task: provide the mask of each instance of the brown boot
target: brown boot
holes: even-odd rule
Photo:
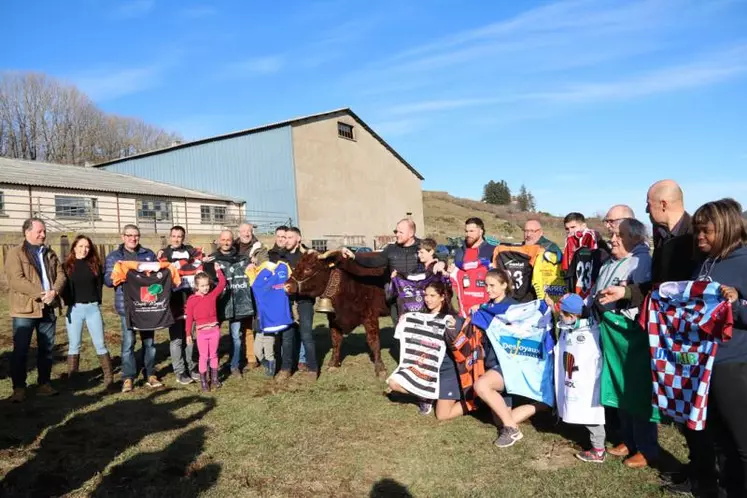
[[[113,383],[113,372],[111,358],[108,352],[102,355],[98,355],[103,374],[104,389],[110,389]]]
[[[72,381],[74,376],[79,370],[79,355],[67,355],[67,380]]]

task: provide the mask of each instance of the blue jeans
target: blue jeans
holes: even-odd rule
[[[53,359],[53,351],[55,342],[56,318],[53,311],[45,308],[43,318],[12,318],[13,345],[14,345],[11,357],[11,373],[13,388],[26,388],[27,362],[33,331],[37,330],[37,358],[38,384],[42,385],[50,382]]]
[[[134,330],[128,329],[125,317],[121,317],[122,337],[122,375],[123,379],[135,380],[138,373],[137,361],[134,352],[136,341],[136,335]],[[154,331],[139,331],[142,343],[142,353],[146,377],[154,376],[155,368],[156,349],[154,343]]]
[[[81,347],[83,326],[84,322],[86,324],[91,340],[96,350],[97,355],[103,355],[108,354],[104,338],[104,325],[99,303],[78,303],[70,307],[66,319],[67,333],[69,342],[68,355],[79,355]]]
[[[236,321],[229,321],[229,329],[233,344],[233,348],[231,357],[230,366],[232,370],[239,368],[240,364],[242,340],[241,341],[242,325],[242,320]]]
[[[643,454],[648,461],[655,460],[658,456],[658,435],[657,424],[636,416],[622,409],[618,409],[618,413],[623,441],[632,454],[639,452]]]

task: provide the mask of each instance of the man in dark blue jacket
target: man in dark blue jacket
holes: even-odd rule
[[[104,279],[105,285],[111,288],[115,287],[112,281],[111,277],[115,264],[119,261],[156,261],[156,256],[154,252],[140,245],[140,231],[136,225],[126,224],[122,234],[123,243],[106,257]],[[134,381],[137,375],[137,364],[134,351],[136,341],[135,330],[128,329],[125,315],[124,294],[121,284],[115,288],[115,310],[121,317],[122,340],[122,374],[123,380],[122,393],[132,392]],[[155,363],[156,349],[154,343],[154,331],[140,331],[142,343],[145,370],[147,379],[146,386],[153,388],[163,386],[155,375]]]

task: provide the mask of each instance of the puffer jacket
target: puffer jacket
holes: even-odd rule
[[[117,262],[127,260],[123,243],[118,248],[113,251],[106,257],[105,261],[104,284],[108,287],[113,288],[115,287],[112,281],[111,277],[114,267]],[[116,286],[114,307],[116,312],[121,316],[125,316],[124,295],[122,286]],[[149,249],[139,246],[136,252],[136,260],[140,262],[153,262],[157,260],[155,253]]]
[[[370,253],[357,253],[355,258],[356,262],[362,266],[370,268],[387,267],[389,272],[396,271],[401,276],[405,277],[411,274],[424,272],[424,267],[417,255],[420,243],[420,239],[416,238],[414,244],[410,246],[403,246],[395,243],[387,245],[382,251]]]
[[[43,290],[43,286],[39,268],[36,263],[31,261],[26,242],[11,249],[6,256],[5,270],[9,288],[10,316],[14,318],[42,318],[44,307],[40,297]],[[44,258],[47,277],[51,287],[59,295],[50,306],[57,309],[61,308],[61,300],[60,296],[63,292],[67,280],[61,263],[55,252],[50,247],[45,247]]]
[[[246,270],[250,263],[248,255],[241,255],[233,248],[227,255],[218,250],[209,256],[221,267],[227,281],[226,287],[217,301],[217,313],[220,321],[231,320],[239,320],[254,315],[255,311],[252,292],[248,276],[246,274]],[[213,264],[209,264],[204,267],[205,272],[217,281]]]

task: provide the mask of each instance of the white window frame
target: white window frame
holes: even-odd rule
[[[86,197],[63,195],[55,195],[54,199],[55,205],[55,219],[85,220],[99,219],[98,204],[98,199],[94,197]],[[68,203],[66,206],[64,203]]]
[[[173,218],[173,202],[167,198],[153,198],[138,198],[136,201],[136,215],[138,222],[171,222]],[[156,203],[160,203],[160,206],[166,206],[168,210],[156,209]],[[153,212],[153,216],[143,216],[144,211]],[[165,216],[158,217],[158,213],[165,213]],[[150,203],[153,203],[153,208],[150,210]],[[147,202],[148,209],[145,208]]]

